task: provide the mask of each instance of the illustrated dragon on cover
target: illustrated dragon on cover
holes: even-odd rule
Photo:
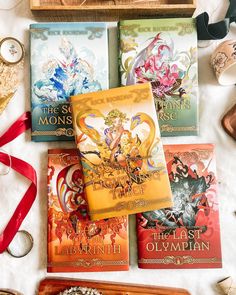
[[[89,56],[94,54],[85,48],[78,54],[73,44],[67,38],[62,38],[59,48],[59,52],[61,55],[61,59],[56,57],[50,57],[43,65],[41,70],[43,75],[42,79],[35,81],[33,88],[33,92],[41,103],[46,102],[69,101],[70,96],[83,93],[99,91],[103,88],[96,78],[95,68],[93,63],[89,62]],[[85,55],[88,58],[81,58],[80,55]]]
[[[207,192],[215,181],[213,175],[210,173],[202,175],[198,175],[197,171],[192,169],[187,165],[183,163],[179,157],[174,156],[173,160],[168,163],[167,166],[169,173],[170,184],[173,195],[173,200],[174,204],[172,208],[167,208],[159,210],[145,212],[141,214],[141,216],[138,221],[139,225],[143,228],[155,228],[164,233],[173,234],[176,229],[181,227],[187,230],[196,228],[198,213],[203,210],[205,216],[209,216],[211,208],[207,196]],[[200,229],[202,233],[207,231],[207,225],[202,225]]]
[[[121,38],[121,54],[120,58],[121,74],[125,82],[122,84],[130,85],[138,83],[144,83],[151,82],[154,97],[164,101],[168,99],[173,98],[180,101],[187,98],[191,92],[192,87],[197,79],[196,75],[192,78],[191,71],[192,67],[196,65],[197,59],[196,48],[192,47],[185,51],[179,51],[174,48],[174,41],[170,38],[169,42],[163,38],[163,34],[159,32],[154,37],[147,40],[147,46],[139,51],[139,46],[138,41],[132,37]],[[132,50],[136,53],[131,54]]]
[[[56,178],[56,194],[50,193],[49,201],[48,224],[49,222],[50,232],[55,233],[50,235],[49,239],[59,239],[61,243],[65,235],[68,240],[77,241],[77,244],[88,244],[93,237],[98,236],[104,240],[108,235],[112,245],[114,244],[117,236],[125,238],[125,233],[128,225],[126,217],[117,217],[104,220],[100,220],[95,222],[91,221],[88,214],[88,205],[84,193],[84,186],[81,166],[79,163],[70,165],[62,169],[58,174]],[[55,173],[55,169],[52,165],[49,169],[49,185],[52,179],[52,178]]]

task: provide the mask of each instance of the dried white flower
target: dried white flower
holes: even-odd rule
[[[98,290],[90,288],[84,287],[73,287],[71,288],[59,293],[58,295],[101,295],[103,294],[98,291]]]
[[[20,71],[23,67],[23,62],[22,60],[19,64],[13,65],[9,65],[0,60],[0,99],[5,97],[15,92],[19,83],[20,79]]]

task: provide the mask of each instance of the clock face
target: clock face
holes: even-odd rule
[[[3,61],[10,64],[14,64],[18,63],[23,59],[24,55],[24,50],[23,46],[18,40],[14,38],[9,37],[1,40],[0,45],[0,55]]]

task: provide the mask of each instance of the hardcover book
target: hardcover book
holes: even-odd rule
[[[114,271],[129,270],[128,217],[124,216],[93,222],[89,220],[87,203],[84,193],[84,188],[82,176],[82,169],[77,149],[53,149],[48,151],[48,257],[47,268],[48,272],[83,272],[106,271]]]
[[[217,189],[216,167],[214,151],[214,146],[211,144],[190,144],[188,145],[166,145],[164,148],[172,192],[174,205],[164,209],[146,212],[137,215],[137,227],[139,266],[141,268],[222,268],[219,216],[218,202],[216,193]]]
[[[101,219],[135,213],[172,206],[172,197],[160,135],[150,83],[141,84],[81,95],[71,97],[73,121],[77,145],[80,152],[83,168],[85,183],[85,189],[89,207],[89,213],[92,220]]]
[[[169,19],[124,20],[119,22],[120,46],[120,68],[121,84],[124,86],[138,83],[151,82],[153,94],[155,101],[155,105],[162,136],[177,136],[198,135],[198,94],[197,96],[198,84],[197,53],[197,33],[194,19],[190,18],[173,18]]]
[[[31,98],[32,120],[32,141],[49,141],[74,140],[71,111],[68,98],[72,95],[108,89],[108,51],[107,28],[105,23],[72,23],[48,23],[34,24],[30,25],[30,40],[31,52],[30,56],[31,66]]]

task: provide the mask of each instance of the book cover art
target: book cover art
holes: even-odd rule
[[[212,144],[190,144],[186,145],[168,145],[164,146],[165,154],[173,197],[174,206],[160,210],[145,212],[137,215],[137,231],[138,245],[139,267],[144,268],[222,268],[218,199],[216,194],[217,188],[216,167],[214,149]]]
[[[191,18],[174,18],[170,19],[123,20],[119,22],[120,45],[120,70],[121,84],[124,86],[138,83],[151,82],[153,94],[155,101],[155,105],[162,136],[178,136],[197,135],[198,131],[198,97],[197,93],[198,87],[197,52],[197,34],[195,24],[195,20]]]
[[[163,151],[150,83],[116,88],[104,91],[71,97],[73,121],[77,145],[80,152],[83,167],[85,182],[85,187],[89,208],[89,214],[93,220],[129,214],[166,207],[172,205],[170,186]]]
[[[30,43],[31,51],[30,55],[31,71],[31,100],[32,122],[32,141],[49,141],[74,140],[71,112],[68,98],[72,95],[97,91],[108,88],[108,51],[107,28],[105,23],[72,23],[50,23],[34,24],[30,25]]]
[[[84,193],[84,189],[82,169],[77,149],[53,149],[48,151],[48,257],[47,268],[48,272],[83,272],[106,271],[115,271],[128,270],[129,266],[128,224],[128,217],[124,216],[107,219],[94,222],[89,219],[87,202]]]

